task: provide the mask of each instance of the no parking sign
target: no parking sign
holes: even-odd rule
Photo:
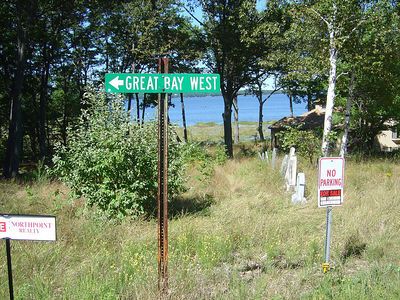
[[[343,197],[344,175],[344,158],[340,157],[324,157],[319,159],[319,165],[318,188],[318,206],[321,207],[335,206],[339,206],[343,204]]]

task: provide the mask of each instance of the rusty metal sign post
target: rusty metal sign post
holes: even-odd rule
[[[158,220],[158,288],[161,294],[163,295],[168,293],[168,186],[167,182],[168,176],[168,93],[158,94],[158,193],[157,198]],[[168,57],[158,58],[158,73],[168,73],[168,67],[169,61]]]
[[[109,93],[158,93],[158,192],[157,196],[158,236],[158,286],[160,293],[160,297],[168,295],[168,187],[167,183],[168,169],[168,93],[220,93],[220,74],[167,74],[169,71],[169,57],[162,57],[158,59],[158,74],[116,73],[111,73],[105,74],[105,91]]]

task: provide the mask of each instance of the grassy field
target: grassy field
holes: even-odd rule
[[[349,159],[346,164],[345,205],[333,209],[332,263],[334,268],[324,275],[322,269],[326,210],[317,208],[316,195],[316,168],[305,162],[300,162],[300,169],[306,173],[307,204],[291,205],[290,194],[285,192],[279,172],[255,157],[243,157],[215,167],[214,173],[204,177],[195,165],[188,169],[187,193],[170,204],[169,243],[169,299],[400,299],[400,221],[398,215],[400,208],[400,164],[388,159],[361,161]],[[14,281],[16,299],[157,299],[157,232],[155,219],[115,222],[103,219],[94,209],[85,208],[83,201],[70,199],[68,188],[59,183],[40,179],[16,183],[0,181],[0,211],[9,213],[52,214],[57,216],[58,239],[56,243],[12,241]],[[0,265],[0,299],[7,299],[8,293],[5,250]]]
[[[198,123],[192,126],[188,126],[188,139],[191,141],[203,142],[205,141],[213,143],[220,142],[222,143],[224,141],[223,126],[219,124],[212,122],[208,122],[206,123]],[[257,122],[253,122],[241,121],[239,124],[240,141],[254,141],[258,136],[257,128],[258,124]],[[264,122],[263,126],[265,138],[268,138],[270,134],[267,127],[273,122]],[[183,139],[183,130],[180,126],[177,130],[178,135]]]

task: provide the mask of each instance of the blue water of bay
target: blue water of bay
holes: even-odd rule
[[[201,97],[185,97],[184,102],[186,117],[186,122],[188,126],[203,122],[214,122],[221,125],[223,121],[222,116],[224,108],[224,104],[222,96],[203,96]],[[274,94],[268,99],[263,108],[263,121],[277,120],[290,115],[289,97],[284,94]],[[256,97],[252,95],[246,95],[244,96],[238,96],[239,116],[239,121],[258,121],[258,113],[259,105]],[[182,113],[180,99],[178,96],[171,99],[174,107],[169,107],[169,116],[172,123],[182,126]],[[294,115],[300,115],[306,112],[306,103],[293,103]],[[146,108],[145,120],[155,119],[156,113],[154,108]]]

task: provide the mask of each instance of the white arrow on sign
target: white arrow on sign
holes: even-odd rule
[[[120,88],[118,87],[124,84],[124,81],[123,80],[119,80],[119,76],[116,77],[112,80],[109,82],[112,86],[118,90]]]

